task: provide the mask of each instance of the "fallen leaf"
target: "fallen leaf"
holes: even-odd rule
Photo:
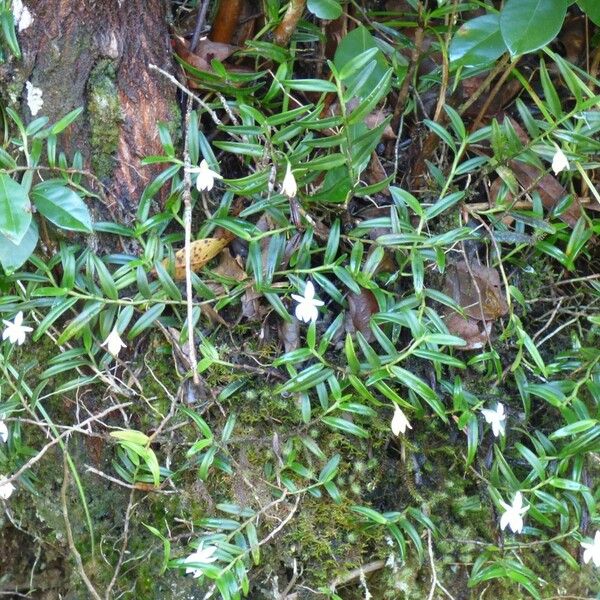
[[[501,287],[500,278],[497,270],[483,265],[475,261],[469,265],[464,260],[448,265],[445,278],[443,291],[460,305],[468,316],[479,321],[489,321],[494,320],[504,315],[508,312],[507,302]]]
[[[214,323],[218,323],[228,328],[232,325],[226,321],[221,317],[216,309],[212,305],[208,304],[202,304],[201,314],[207,317],[210,321]]]
[[[360,332],[368,342],[374,341],[374,335],[370,327],[370,320],[372,315],[379,311],[377,300],[373,293],[369,290],[362,289],[360,295],[350,292],[347,297],[349,307],[345,317],[345,328],[348,333]]]
[[[375,269],[374,274],[383,273],[393,273],[398,271],[398,265],[392,253],[388,248],[384,248],[384,252],[383,257]],[[367,252],[366,261],[380,246],[371,245]]]
[[[379,157],[376,152],[372,152],[371,157],[364,175],[365,179],[369,185],[372,185],[383,181],[387,178],[387,174],[383,166]],[[386,195],[390,194],[388,185],[379,192]]]
[[[231,239],[227,237],[219,238],[215,237],[192,241],[190,245],[191,263],[191,269],[194,273],[200,271],[208,262],[219,254],[229,243]],[[176,252],[175,256],[173,278],[176,280],[184,280],[186,276],[185,263],[185,247]],[[165,259],[162,264],[168,269],[172,266],[169,259]]]
[[[215,59],[223,62],[240,48],[229,44],[212,41],[206,38],[200,40],[194,52],[190,51],[188,41],[181,37],[175,36],[172,41],[172,46],[176,54],[186,62],[199,70],[212,72],[211,61]]]
[[[249,288],[245,293],[241,300],[242,312],[243,317],[250,321],[261,320],[263,313],[260,302],[262,295],[254,290]]]
[[[564,198],[568,195],[567,191],[553,175],[545,173],[536,167],[517,160],[511,160],[509,164],[521,186],[526,190],[537,191],[540,195],[543,205],[547,210],[551,210]],[[567,223],[570,227],[574,227],[582,213],[582,208],[579,200],[575,198],[567,210],[560,215],[560,219]]]
[[[470,317],[465,317],[454,311],[450,311],[445,317],[445,324],[450,334],[455,335],[461,338],[466,342],[465,346],[456,347],[459,350],[469,350],[482,348],[486,343],[491,332],[492,321],[485,321],[482,323]]]
[[[300,323],[297,318],[290,321],[279,320],[279,335],[284,345],[284,348],[286,353],[296,349],[299,347],[300,333]]]
[[[238,259],[233,257],[229,249],[225,248],[221,253],[219,257],[219,263],[213,271],[216,274],[222,277],[235,280],[235,281],[240,282],[247,278],[247,275],[243,267]]]

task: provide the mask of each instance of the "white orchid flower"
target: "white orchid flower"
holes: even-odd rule
[[[113,357],[117,357],[122,348],[126,348],[126,344],[122,340],[116,327],[116,325],[106,339],[100,346],[106,346],[108,351]]]
[[[481,411],[487,423],[491,424],[493,433],[495,437],[505,434],[506,418],[503,403],[498,403],[495,410],[483,409]]]
[[[25,341],[27,333],[33,331],[33,328],[22,325],[23,319],[23,312],[19,311],[15,317],[13,322],[2,319],[5,327],[2,337],[2,341],[7,339],[13,344],[22,345]]]
[[[286,173],[283,180],[281,189],[283,194],[284,194],[290,198],[295,197],[297,193],[297,183],[291,169],[291,166],[288,162],[287,166]]]
[[[3,420],[0,419],[0,442],[4,443],[7,442],[8,438],[8,428],[6,424]]]
[[[596,531],[593,543],[582,542],[581,544],[584,549],[583,558],[584,563],[586,564],[592,561],[595,566],[600,568],[600,531]]]
[[[205,159],[203,159],[198,167],[190,167],[188,170],[189,173],[197,173],[196,186],[199,191],[211,191],[214,185],[215,179],[224,179],[218,172],[212,170]]]
[[[567,157],[560,147],[557,146],[557,148],[552,160],[552,169],[555,175],[557,175],[564,170],[568,170],[570,167],[570,165]]]
[[[11,496],[15,489],[15,487],[12,483],[8,482],[6,477],[0,476],[0,499],[7,500]]]
[[[524,525],[523,519],[523,515],[529,510],[529,506],[523,508],[523,498],[521,492],[517,490],[511,506],[500,499],[500,503],[505,511],[501,517],[500,525],[502,530],[504,530],[507,524],[514,533],[521,533]]]
[[[412,429],[409,421],[404,412],[396,405],[391,423],[391,427],[393,434],[397,436],[401,433],[404,434],[407,428]]]
[[[184,563],[200,563],[209,564],[214,562],[218,559],[215,555],[217,548],[214,546],[208,546],[205,548],[201,546],[197,550],[184,559]],[[186,568],[186,574],[193,574],[193,578],[197,578],[204,574],[202,567],[193,566]]]
[[[292,294],[292,298],[298,302],[298,304],[295,309],[295,316],[301,321],[308,323],[312,321],[314,322],[318,317],[318,307],[324,305],[324,302],[315,298],[315,288],[310,280],[306,284],[303,296]]]

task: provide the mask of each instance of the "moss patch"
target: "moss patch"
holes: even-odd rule
[[[116,70],[114,64],[109,60],[102,60],[95,66],[90,75],[88,84],[90,135],[92,169],[99,178],[103,179],[111,176],[114,165],[114,156],[118,148],[122,116],[116,83]]]

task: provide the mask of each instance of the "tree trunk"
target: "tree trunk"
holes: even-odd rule
[[[47,115],[52,123],[80,105],[84,111],[71,127],[62,144],[70,155],[77,149],[82,152],[86,165],[106,186],[109,210],[112,217],[126,222],[131,219],[142,191],[161,167],[142,167],[139,160],[146,155],[162,153],[156,125],[160,121],[175,122],[178,112],[173,86],[156,72],[147,68],[152,63],[168,71],[172,67],[166,4],[163,0],[39,0],[25,4],[33,17],[32,24],[19,33],[23,59],[13,62],[14,72],[7,74],[12,81],[7,88],[12,100],[22,98],[21,113],[33,118],[27,102],[30,85],[41,89],[43,105],[37,116]]]

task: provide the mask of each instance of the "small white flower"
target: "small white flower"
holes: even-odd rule
[[[600,531],[596,531],[593,543],[582,542],[581,544],[584,549],[583,560],[585,564],[586,564],[592,561],[596,567],[600,567]]]
[[[397,436],[401,433],[404,434],[407,428],[412,430],[412,427],[404,412],[396,405],[391,423],[391,427],[393,434]]]
[[[297,192],[297,183],[291,169],[289,162],[287,165],[286,173],[283,180],[281,188],[282,193],[291,198],[296,196]]]
[[[214,185],[215,179],[224,179],[218,172],[211,170],[205,158],[201,162],[199,167],[192,167],[188,169],[188,172],[193,173],[197,173],[196,186],[199,192],[212,190]]]
[[[122,340],[116,327],[115,326],[106,339],[100,346],[106,346],[108,351],[112,356],[116,358],[122,348],[126,348],[126,344]]]
[[[23,4],[22,0],[13,0],[12,7],[12,11],[15,24],[18,26],[18,31],[20,32],[28,28],[33,22],[33,18],[28,8]]]
[[[500,499],[500,503],[505,511],[501,517],[500,525],[502,530],[504,530],[507,524],[514,533],[521,533],[524,524],[522,516],[529,510],[529,506],[523,508],[523,498],[521,492],[517,491],[513,500],[512,505],[509,505]]]
[[[2,319],[5,327],[2,337],[2,341],[7,339],[13,344],[22,345],[25,341],[27,333],[33,331],[33,328],[22,325],[23,319],[23,312],[19,311],[15,317],[13,322]]]
[[[6,423],[2,420],[0,418],[0,442],[4,443],[7,442],[8,438],[8,429]]]
[[[557,149],[553,157],[552,164],[552,169],[555,175],[557,175],[564,170],[567,170],[571,167],[567,158],[562,149],[557,146]]]
[[[215,555],[217,548],[214,546],[208,546],[204,549],[201,545],[197,550],[184,559],[184,563],[200,563],[209,564],[214,562],[218,559]],[[203,569],[200,567],[186,567],[186,574],[193,574],[194,579],[200,577],[203,573]]]
[[[505,434],[506,416],[504,411],[504,407],[502,403],[497,403],[496,410],[482,409],[482,412],[487,423],[491,423],[493,433],[495,437]]]
[[[314,322],[318,317],[318,311],[317,307],[324,305],[324,302],[315,298],[315,288],[310,280],[306,284],[303,296],[292,294],[292,298],[298,302],[298,304],[295,309],[295,316],[301,321],[308,323],[312,321]]]
[[[36,87],[31,84],[28,80],[26,83],[27,96],[26,101],[32,116],[36,116],[41,109],[44,102],[42,98],[43,93],[41,88]]]
[[[15,489],[15,486],[11,483],[6,481],[7,479],[6,477],[0,476],[0,499],[7,500],[11,496]]]

